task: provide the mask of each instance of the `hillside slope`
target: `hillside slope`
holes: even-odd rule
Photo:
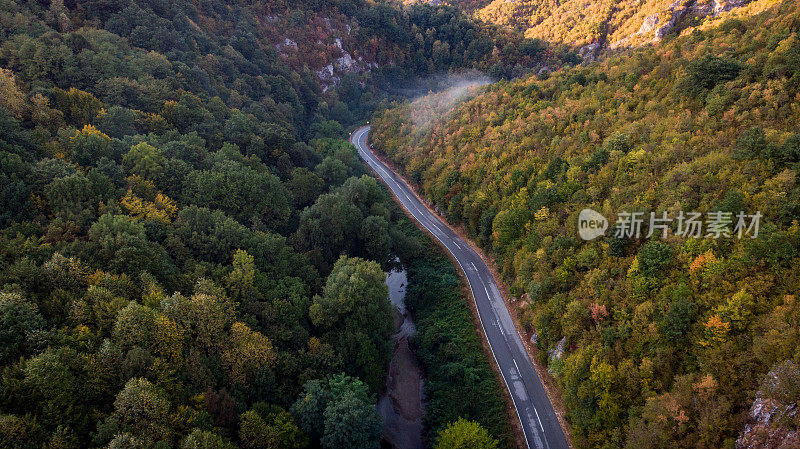
[[[438,98],[398,105],[374,116],[372,132],[374,147],[399,165],[436,207],[492,252],[520,301],[524,326],[535,332],[542,356],[559,379],[579,447],[734,447],[737,438],[750,447],[774,447],[792,442],[799,425],[791,411],[800,397],[796,384],[764,378],[769,371],[796,378],[800,361],[800,334],[797,330],[800,252],[800,189],[796,180],[800,162],[800,5],[785,0],[756,15],[699,28],[659,46],[648,47],[550,76],[497,84],[430,123],[414,119],[436,109]],[[648,238],[649,211],[675,219],[680,211],[702,213],[707,220],[712,212],[763,214],[757,239],[750,234],[716,238],[677,236],[677,220],[664,238],[659,230]],[[595,209],[611,221],[606,237],[586,242],[578,236],[578,213],[585,208]],[[643,212],[642,235],[614,237],[615,223],[622,212]],[[758,404],[781,403],[781,413],[771,418],[752,404],[761,383],[783,385],[779,390],[760,387]]]
[[[487,22],[507,26],[524,32],[527,37],[543,39],[550,42],[582,46],[592,44],[614,47],[633,46],[659,40],[675,29],[696,26],[704,20],[712,20],[723,13],[749,4],[753,0],[645,0],[641,1],[581,0],[522,0],[510,2],[505,0],[495,0],[486,6],[476,11],[475,16]]]
[[[427,4],[445,4],[454,6],[468,13],[473,12],[489,4],[493,0],[401,0],[406,4],[426,3]]]

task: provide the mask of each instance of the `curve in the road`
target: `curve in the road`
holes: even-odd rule
[[[508,390],[520,421],[528,448],[545,449],[567,449],[568,445],[562,429],[540,379],[527,353],[500,292],[488,268],[474,249],[461,238],[435,214],[425,207],[421,200],[403,180],[372,153],[367,144],[367,138],[370,127],[366,125],[352,133],[350,141],[356,146],[360,156],[379,176],[414,219],[441,242],[456,260],[468,281],[483,330],[494,358]]]

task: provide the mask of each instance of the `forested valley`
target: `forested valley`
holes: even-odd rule
[[[410,269],[410,300],[419,312],[419,352],[429,376],[426,428],[431,443],[441,429],[470,429],[494,444],[512,444],[499,386],[484,355],[455,270],[423,234],[416,230],[377,180],[368,175],[346,133],[389,97],[397,81],[457,69],[478,69],[499,78],[521,76],[536,64],[574,64],[576,56],[567,49],[478,23],[453,7],[421,5],[404,8],[364,0],[243,2],[149,0],[0,1],[0,433],[0,448],[378,448],[381,422],[375,412],[375,397],[384,385],[394,314],[387,299],[384,271],[398,258]]]
[[[256,0],[0,0],[0,449],[145,448],[381,448],[381,419],[374,404],[385,388],[397,316],[388,298],[385,272],[402,264],[408,275],[407,303],[418,329],[411,343],[425,374],[424,444],[437,449],[515,447],[517,415],[481,335],[454,261],[408,218],[346,139],[355,127],[371,121],[370,143],[408,179],[432,206],[492,257],[511,292],[514,316],[559,390],[571,442],[578,448],[800,448],[800,277],[800,184],[800,5],[794,0],[580,1]],[[613,229],[594,241],[580,238],[577,217],[587,207],[614,221],[618,213],[760,213],[758,235],[688,238],[673,226],[663,234],[616,238]],[[486,84],[409,100],[404,98],[447,87],[456,73]]]
[[[375,114],[370,138],[376,150],[394,162],[432,205],[494,256],[517,301],[521,324],[537,344],[539,357],[559,383],[577,448],[798,448],[800,389],[800,334],[798,330],[800,282],[800,189],[797,178],[800,161],[800,7],[796,1],[757,1],[742,9],[677,30],[658,44],[616,53],[574,68],[496,83],[447,114],[437,109],[446,96],[435,95],[420,101],[398,103]],[[677,235],[676,221],[667,232],[647,236],[648,214],[676,216],[682,211],[763,214],[759,235],[693,238]],[[586,242],[578,236],[578,215],[588,207],[614,222],[620,212],[641,212],[646,222],[642,234],[629,239],[609,228],[604,237]],[[419,122],[419,116],[434,116],[434,120]]]

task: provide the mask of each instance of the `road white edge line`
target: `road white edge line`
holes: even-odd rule
[[[485,338],[488,344],[494,360],[508,391],[517,414],[526,444],[526,446],[530,449],[530,445],[521,416],[512,391],[494,352],[480,312],[478,308],[477,300],[475,298],[475,293],[465,269],[452,251],[451,253],[458,264],[467,280],[471,293],[472,291],[473,300]],[[546,435],[542,431],[542,436],[547,445]],[[432,232],[419,220],[417,221],[430,232]],[[362,135],[366,132],[362,127]],[[444,242],[437,237],[438,240],[444,244]]]

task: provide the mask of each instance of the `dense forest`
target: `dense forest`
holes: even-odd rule
[[[755,15],[724,18],[666,38],[660,44],[606,57],[591,64],[491,86],[438,120],[420,122],[415,118],[435,110],[447,94],[408,103],[398,103],[374,115],[371,138],[376,150],[395,162],[436,208],[492,253],[516,298],[523,326],[537,339],[541,359],[560,384],[576,446],[598,448],[781,448],[797,446],[800,363],[798,267],[800,263],[800,188],[796,179],[800,162],[800,5],[792,1],[754,3]],[[763,214],[758,235],[692,238],[679,235],[676,222],[663,238],[660,231],[647,238],[649,212],[674,217],[680,212]],[[621,212],[642,212],[646,218],[641,236],[619,238],[611,227],[603,238],[585,242],[578,235],[578,213],[592,207],[614,223]]]
[[[418,351],[429,376],[426,427],[430,443],[443,431],[439,447],[454,447],[463,428],[494,446],[511,442],[500,387],[483,353],[456,272],[425,236],[414,229],[379,182],[367,174],[344,131],[393,94],[388,88],[395,80],[453,69],[480,69],[510,79],[541,63],[557,64],[569,52],[473,21],[453,7],[423,5],[402,8],[360,0],[281,2],[57,0],[0,2],[0,344],[0,448],[305,448],[377,448],[381,429],[374,401],[384,384],[394,318],[383,279],[396,256],[409,267],[409,300],[419,317]]]

